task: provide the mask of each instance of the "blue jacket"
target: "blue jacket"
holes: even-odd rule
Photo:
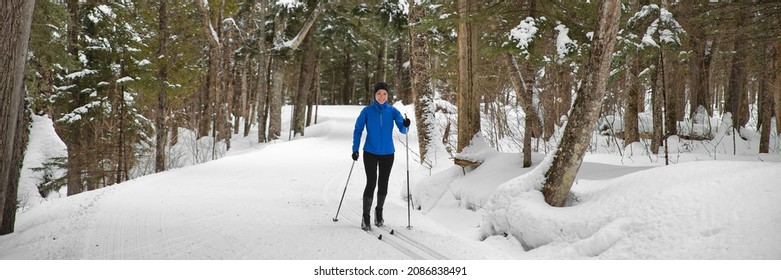
[[[388,105],[389,101],[383,104],[378,104],[375,100],[372,104],[363,108],[356,121],[353,136],[353,142],[352,151],[358,151],[361,137],[365,127],[367,134],[363,150],[370,153],[378,155],[387,155],[395,153],[392,135],[394,121],[396,126],[402,134],[407,134],[407,128],[403,126],[403,118],[400,112],[394,107]]]

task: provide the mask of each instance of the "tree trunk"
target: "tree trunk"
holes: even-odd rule
[[[542,116],[543,134],[542,136],[544,140],[549,141],[554,133],[556,120],[555,109],[555,90],[547,91],[543,94],[537,85],[537,79],[536,75],[537,69],[535,69],[531,63],[527,62],[524,77],[528,80],[527,84],[531,85],[530,89],[532,94],[532,99],[536,95],[542,104],[541,108]],[[556,75],[552,71],[551,76]]]
[[[373,96],[374,95],[368,92],[372,92],[372,86],[374,82],[372,82],[369,71],[362,71],[364,74],[362,78],[362,82],[361,93],[367,93],[365,94],[361,94],[361,99],[366,101],[366,104],[370,104]],[[370,65],[368,60],[364,60],[363,63],[362,69],[369,69]],[[392,99],[392,95],[388,97]],[[390,99],[388,102],[392,102]],[[392,103],[387,103],[390,104]]]
[[[269,108],[270,100],[270,94],[269,81],[268,77],[270,76],[270,59],[269,63],[265,65],[260,70],[266,74],[264,74],[266,82],[264,84],[260,81],[258,82],[260,87],[264,89],[258,89],[256,111],[257,111],[258,133],[258,143],[263,143],[268,142],[268,127],[270,107]],[[262,91],[263,95],[260,95]]]
[[[662,130],[663,124],[663,116],[662,112],[663,108],[663,101],[662,96],[663,86],[661,77],[663,73],[660,73],[663,66],[661,62],[661,58],[657,56],[653,63],[655,67],[651,74],[651,92],[652,114],[653,138],[652,136],[650,148],[652,153],[657,154],[662,144],[663,134]]]
[[[566,116],[569,112],[571,108],[572,102],[572,90],[574,82],[571,72],[568,65],[563,65],[559,68],[560,88],[558,94],[557,106],[556,123],[561,126],[563,126],[562,116]]]
[[[561,207],[565,203],[588,146],[601,106],[602,99],[605,93],[610,63],[616,39],[620,18],[621,5],[619,0],[603,0],[600,5],[599,20],[593,39],[588,60],[583,68],[586,72],[583,83],[579,90],[567,125],[564,131],[559,148],[556,150],[552,164],[546,173],[542,191],[546,201],[550,206]]]
[[[165,151],[167,143],[167,138],[168,134],[166,125],[167,105],[167,75],[168,71],[167,54],[168,29],[167,24],[167,16],[166,1],[160,1],[158,9],[158,29],[159,33],[158,38],[159,45],[157,55],[159,60],[158,65],[159,66],[158,75],[159,85],[157,110],[156,115],[156,145],[155,172],[161,172],[166,170],[166,156]]]
[[[625,99],[625,110],[623,118],[624,130],[624,143],[625,147],[635,142],[639,142],[638,111],[638,106],[643,106],[637,102],[641,87],[641,81],[638,77],[640,69],[640,63],[639,52],[635,49],[630,49],[626,56],[626,70],[624,74],[624,89],[622,92],[626,92]],[[630,2],[630,11],[639,11],[639,2],[636,0]]]
[[[727,92],[727,102],[725,112],[732,112],[733,127],[737,129],[746,125],[748,121],[746,82],[746,61],[748,57],[748,48],[746,44],[747,39],[744,32],[738,32],[734,42],[734,53],[732,61]],[[738,15],[736,30],[745,28],[746,11],[742,11],[747,9],[741,9]]]
[[[769,153],[770,140],[771,122],[775,105],[774,103],[772,90],[773,84],[773,67],[774,61],[778,59],[779,54],[775,53],[772,45],[767,45],[763,51],[763,55],[764,59],[762,61],[765,65],[760,68],[760,87],[759,92],[760,98],[759,104],[760,134],[759,153]]]
[[[772,89],[775,108],[774,112],[776,123],[776,130],[779,135],[781,135],[781,42],[776,42],[774,48],[775,52],[774,61],[774,69],[773,71],[775,76],[773,80]]]
[[[275,21],[276,25],[274,40],[275,50],[271,52],[274,54],[271,58],[271,90],[269,94],[269,120],[268,137],[270,141],[279,139],[281,136],[281,112],[283,93],[283,82],[285,67],[285,50],[279,48],[283,43],[283,38],[286,27],[285,15],[279,14]]]
[[[385,81],[387,77],[386,76],[386,66],[385,68],[386,61],[388,44],[388,40],[383,36],[381,39],[381,46],[378,53],[377,57],[376,74],[375,78],[381,81]],[[388,100],[389,102],[392,100]]]
[[[516,59],[512,54],[508,52],[505,55],[508,70],[513,88],[518,97],[518,101],[525,112],[526,118],[530,119],[532,127],[531,128],[527,127],[526,129],[531,132],[532,137],[542,138],[542,123],[539,117],[539,114],[534,106],[533,101],[534,92],[533,88],[536,85],[529,84],[529,80],[534,81],[534,79],[527,78],[528,73],[522,74]]]
[[[410,3],[409,21],[410,25],[409,31],[410,45],[410,64],[411,90],[412,96],[415,96],[415,109],[419,148],[420,159],[422,164],[429,156],[429,152],[433,152],[433,137],[435,118],[434,96],[430,84],[430,64],[429,49],[427,41],[426,31],[421,29],[417,26],[425,15],[426,11],[426,7],[422,5]]]
[[[693,124],[704,125],[709,129],[711,125],[706,125],[713,113],[714,108],[711,99],[713,95],[711,94],[710,73],[712,58],[712,53],[716,51],[713,42],[704,38],[697,38],[692,38],[694,46],[694,56],[690,63],[690,114]],[[698,108],[703,108],[707,114],[702,116],[697,117],[697,112],[703,112]],[[709,138],[712,134],[709,130],[702,135],[697,136]],[[704,36],[703,33],[695,30],[694,34],[699,34]],[[719,102],[714,103],[719,105]]]
[[[306,121],[306,126],[312,125],[312,122],[317,123],[317,109],[320,102],[321,93],[320,86],[320,77],[321,73],[320,69],[319,54],[315,58],[316,63],[314,65],[314,72],[310,87],[313,94],[309,96],[307,107],[308,107]]]
[[[257,101],[258,83],[256,80],[258,77],[258,73],[253,69],[257,69],[257,64],[253,59],[248,59],[247,63],[245,66],[245,71],[248,75],[247,84],[248,82],[247,89],[247,116],[244,123],[245,137],[249,137],[249,133],[251,129],[251,126],[258,124],[257,119]]]
[[[686,65],[681,62],[683,61],[675,61],[674,64],[676,65],[673,80],[673,94],[675,98],[676,106],[674,113],[676,121],[676,128],[674,134],[678,135],[678,129],[677,122],[681,122],[685,120],[686,114],[687,94]]]
[[[67,170],[67,195],[69,196],[84,192],[84,183],[82,179],[82,157],[82,147],[85,140],[81,135],[84,135],[82,126],[77,122],[63,125],[62,127],[58,127],[58,135],[66,135],[63,140],[66,144],[68,149]],[[71,57],[75,59],[79,56],[78,47],[78,36],[80,28],[79,7],[79,0],[67,0],[67,6],[69,14],[68,31],[68,52]],[[71,111],[83,105],[84,101],[80,92],[79,86],[70,89],[72,100],[69,107]]]
[[[241,116],[241,119],[243,119],[243,136],[246,137],[248,136],[250,127],[251,120],[250,115],[250,108],[249,97],[250,93],[249,86],[249,79],[248,81],[251,62],[250,61],[249,56],[245,56],[244,61],[242,65],[241,76],[241,92],[239,104],[240,104],[240,111],[237,115],[237,122],[235,126],[234,134],[238,134],[239,126],[238,116]]]
[[[711,39],[702,44],[702,50],[698,50],[698,53],[702,53],[700,61],[699,73],[697,73],[701,87],[697,89],[696,102],[698,106],[694,106],[696,111],[696,107],[703,106],[708,113],[708,117],[712,117],[714,109],[711,102],[712,96],[711,90],[710,75],[713,56],[713,53],[717,51],[714,43]]]
[[[342,68],[343,73],[344,83],[342,86],[341,95],[342,104],[347,105],[351,105],[360,104],[353,98],[354,92],[354,86],[355,80],[353,74],[352,67],[353,61],[351,53],[345,53],[345,61]]]
[[[532,137],[540,138],[542,133],[542,126],[540,122],[539,115],[532,102],[533,93],[525,82],[518,67],[516,59],[509,51],[505,56],[508,71],[513,88],[524,111],[525,115],[525,130],[523,144],[523,154],[524,160],[523,167],[531,167],[531,141]],[[525,137],[527,133],[529,137]]]
[[[308,32],[306,37],[302,45],[303,56],[300,68],[298,83],[298,89],[293,110],[294,112],[294,125],[293,127],[294,135],[304,135],[306,123],[306,117],[307,105],[312,89],[311,85],[314,78],[314,71],[317,55],[318,47],[314,32]]]
[[[24,86],[25,67],[34,5],[34,1],[6,1],[4,5],[10,5],[0,9],[0,40],[0,71],[0,103],[0,235],[12,233],[14,229],[17,205],[17,194],[20,172],[28,131],[26,123],[24,101],[25,97]]]
[[[479,57],[478,54],[477,40],[479,36],[475,31],[473,20],[469,18],[474,12],[478,1],[466,0],[458,0],[458,7],[459,21],[457,29],[458,61],[458,74],[457,91],[459,96],[458,101],[458,137],[457,152],[461,152],[465,148],[470,145],[472,139],[476,134],[480,132],[480,95],[476,88],[477,86],[476,69]]]
[[[202,31],[209,45],[208,70],[206,80],[206,85],[205,89],[202,93],[201,112],[201,122],[199,130],[199,138],[209,135],[209,130],[212,130],[212,136],[216,138],[216,120],[218,108],[217,100],[219,88],[218,72],[220,68],[219,64],[220,54],[220,40],[217,33],[214,28],[211,21],[211,13],[209,8],[205,5],[204,1],[196,1],[201,13]]]
[[[281,137],[281,113],[283,89],[283,82],[285,64],[284,59],[281,55],[276,55],[271,58],[271,90],[269,96],[269,107],[268,114],[269,118],[268,135],[269,141],[276,140]]]
[[[226,145],[226,149],[230,151],[231,145],[231,122],[234,103],[235,81],[235,73],[236,65],[233,53],[235,52],[234,26],[223,27],[220,23],[220,30],[225,30],[222,37],[223,45],[221,48],[222,53],[221,64],[221,71],[219,77],[221,88],[218,92],[220,95],[218,102],[220,110],[217,118],[220,128],[218,140],[224,140]],[[236,119],[238,119],[238,114],[236,114]]]
[[[664,104],[664,114],[665,126],[664,137],[666,137],[678,134],[677,125],[677,114],[679,106],[679,97],[686,93],[678,91],[682,73],[677,69],[680,69],[679,64],[679,59],[675,51],[665,50],[663,64],[665,65],[664,72],[665,77],[664,78],[665,89],[663,102]]]
[[[626,110],[624,116],[624,145],[627,146],[632,143],[639,141],[638,114],[638,108],[637,97],[640,93],[641,86],[639,79],[637,79],[640,65],[639,60],[636,56],[637,52],[627,55],[627,62],[628,68],[625,74],[625,91],[627,95],[625,100],[626,104]]]
[[[126,161],[125,145],[126,141],[125,126],[125,122],[124,118],[126,109],[124,97],[124,87],[120,86],[117,86],[114,93],[118,100],[117,101],[118,115],[116,115],[118,125],[116,129],[117,139],[116,147],[117,151],[116,169],[115,173],[116,177],[115,182],[120,184],[126,176],[127,170],[128,169],[125,165]],[[123,65],[120,74],[117,78],[126,76],[124,72],[124,67]],[[92,190],[99,188],[98,184],[96,184],[87,189]]]
[[[266,18],[266,13],[265,9],[268,8],[268,4],[267,0],[258,0],[258,27],[259,25],[258,46],[259,53],[258,62],[258,82],[256,98],[257,99],[256,106],[258,122],[258,143],[268,142],[266,134],[267,129],[268,111],[268,85],[269,54],[266,40],[265,39],[266,30],[265,26]]]
[[[692,47],[691,45],[693,55],[689,62],[689,74],[690,72],[689,81],[689,100],[690,108],[689,113],[693,120],[698,107],[699,106],[706,106],[703,104],[699,104],[698,101],[699,101],[698,96],[700,93],[703,86],[703,82],[701,74],[702,69],[702,60],[703,58],[700,52],[700,44],[696,41],[694,41],[698,39],[692,38],[691,40]]]
[[[395,73],[396,73],[394,81],[395,89],[395,93],[405,106],[414,102],[414,97],[408,87],[406,78],[409,72],[410,71],[404,71],[404,46],[402,42],[399,42],[396,48],[395,55]]]

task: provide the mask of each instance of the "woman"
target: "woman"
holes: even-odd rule
[[[374,85],[374,94],[373,103],[363,108],[356,121],[353,135],[352,158],[356,162],[359,156],[358,151],[361,137],[365,127],[367,134],[363,147],[364,155],[363,159],[367,180],[363,196],[363,217],[361,226],[363,230],[370,230],[370,213],[375,185],[378,185],[377,196],[377,205],[375,209],[375,225],[380,227],[385,223],[382,214],[384,202],[387,194],[388,181],[393,163],[395,150],[392,137],[394,123],[402,134],[406,134],[411,121],[407,118],[403,118],[400,112],[395,108],[389,105],[389,96],[388,85],[383,82],[379,82]]]

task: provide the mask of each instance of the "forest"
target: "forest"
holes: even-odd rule
[[[637,142],[663,157],[668,136],[697,140],[714,140],[712,117],[728,118],[732,137],[743,137],[752,130],[760,135],[759,153],[777,152],[781,96],[781,2],[770,0],[623,0],[619,1],[535,0],[417,0],[329,1],[307,0],[177,0],[165,1],[39,0],[29,7],[17,4],[2,8],[4,20],[22,9],[32,9],[22,74],[24,89],[0,79],[2,94],[2,199],[3,216],[0,234],[12,232],[16,201],[14,174],[26,140],[24,129],[32,114],[48,116],[67,148],[67,157],[51,158],[45,168],[62,170],[43,187],[42,193],[65,188],[70,196],[183,165],[169,149],[183,138],[192,141],[199,163],[218,158],[230,149],[233,135],[249,136],[250,128],[256,126],[258,143],[305,135],[307,126],[317,122],[318,105],[363,105],[371,103],[371,86],[381,80],[391,85],[392,102],[415,105],[419,145],[413,150],[420,165],[429,161],[427,153],[437,141],[446,147],[457,164],[467,166],[480,164],[457,156],[479,132],[497,150],[523,151],[525,167],[531,165],[531,152],[550,152],[558,142],[587,141],[592,133],[608,136],[621,148]],[[548,190],[545,201],[559,206],[564,202]],[[567,123],[581,133],[556,134]],[[612,15],[602,9],[610,2],[619,4]],[[433,119],[436,112],[449,115],[445,123]],[[510,112],[523,112],[521,121],[507,118]],[[283,118],[290,118],[292,131],[283,131]],[[16,53],[9,45],[0,46],[1,53]],[[3,56],[1,65],[11,65],[13,57]],[[572,172],[555,164],[551,172]],[[12,87],[21,90],[23,98],[13,97]],[[291,106],[292,114],[282,114],[283,106]],[[2,37],[15,30],[0,29]],[[565,157],[579,161],[577,152]]]

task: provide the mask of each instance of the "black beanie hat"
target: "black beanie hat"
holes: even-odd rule
[[[387,92],[388,92],[390,98],[390,90],[388,89],[388,85],[384,82],[377,82],[373,87],[373,94],[376,94],[377,91],[381,89],[383,89]]]

